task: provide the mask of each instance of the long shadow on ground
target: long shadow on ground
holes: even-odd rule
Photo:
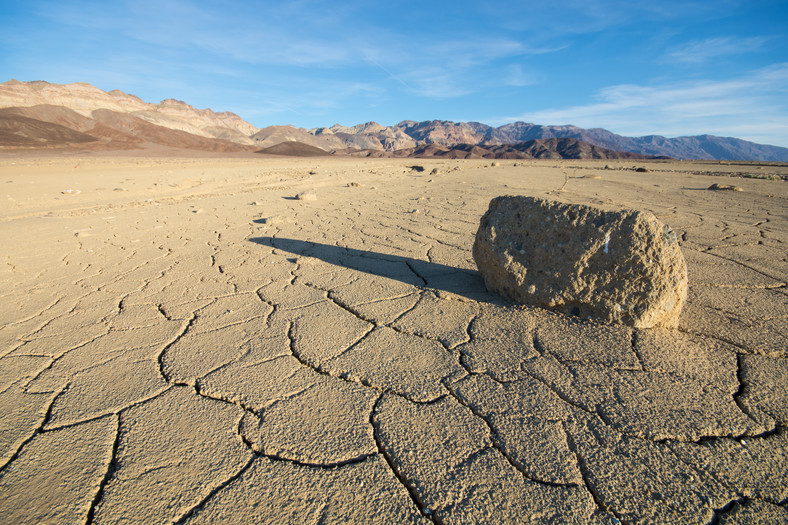
[[[288,252],[295,255],[312,257],[334,265],[390,279],[397,280],[418,287],[444,291],[478,301],[489,302],[502,302],[503,300],[487,291],[480,273],[475,270],[463,269],[413,258],[346,247],[323,244],[309,241],[277,237],[256,237],[248,240],[255,243]]]

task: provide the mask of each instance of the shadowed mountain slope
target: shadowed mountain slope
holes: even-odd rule
[[[599,147],[577,139],[564,138],[560,139],[538,139],[512,145],[490,145],[460,144],[449,146],[433,144],[397,151],[394,155],[407,157],[430,158],[435,157],[457,159],[476,159],[480,158],[499,159],[644,159],[649,157],[639,154],[617,151]]]
[[[255,152],[257,153],[303,157],[320,156],[330,155],[330,153],[321,149],[310,145],[297,142],[284,142]]]
[[[0,112],[0,145],[28,147],[33,146],[50,146],[68,144],[79,144],[95,142],[96,138],[61,125],[42,121],[27,117],[4,112]]]

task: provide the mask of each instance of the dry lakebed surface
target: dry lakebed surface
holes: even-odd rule
[[[788,519],[788,186],[786,165],[661,161],[518,161],[256,157],[252,155],[195,158],[55,155],[0,156],[0,246],[0,523],[599,523],[787,523]],[[650,211],[676,232],[689,272],[689,294],[677,329],[638,329],[602,324],[510,302],[486,291],[470,251],[480,218],[493,197],[508,194]]]

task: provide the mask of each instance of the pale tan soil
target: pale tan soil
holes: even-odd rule
[[[631,161],[516,161],[458,161],[367,159],[57,157],[25,158],[4,155],[0,160],[0,246],[0,523],[607,523],[776,523],[788,521],[788,259],[788,184],[723,175],[758,167]],[[546,196],[567,201],[651,210],[678,233],[690,273],[690,294],[678,330],[640,330],[595,324],[536,309],[516,307],[486,292],[470,252],[478,221],[492,197],[503,194]],[[740,186],[741,192],[706,190],[714,182]],[[786,166],[763,166],[759,174],[787,175]],[[317,201],[294,199],[311,190]]]

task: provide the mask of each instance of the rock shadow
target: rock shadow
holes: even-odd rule
[[[251,242],[291,253],[298,256],[312,257],[336,266],[347,268],[377,276],[400,281],[421,288],[429,288],[454,294],[482,302],[507,303],[504,299],[488,292],[480,273],[476,270],[469,270],[413,258],[371,251],[280,237],[255,237],[249,239]]]

